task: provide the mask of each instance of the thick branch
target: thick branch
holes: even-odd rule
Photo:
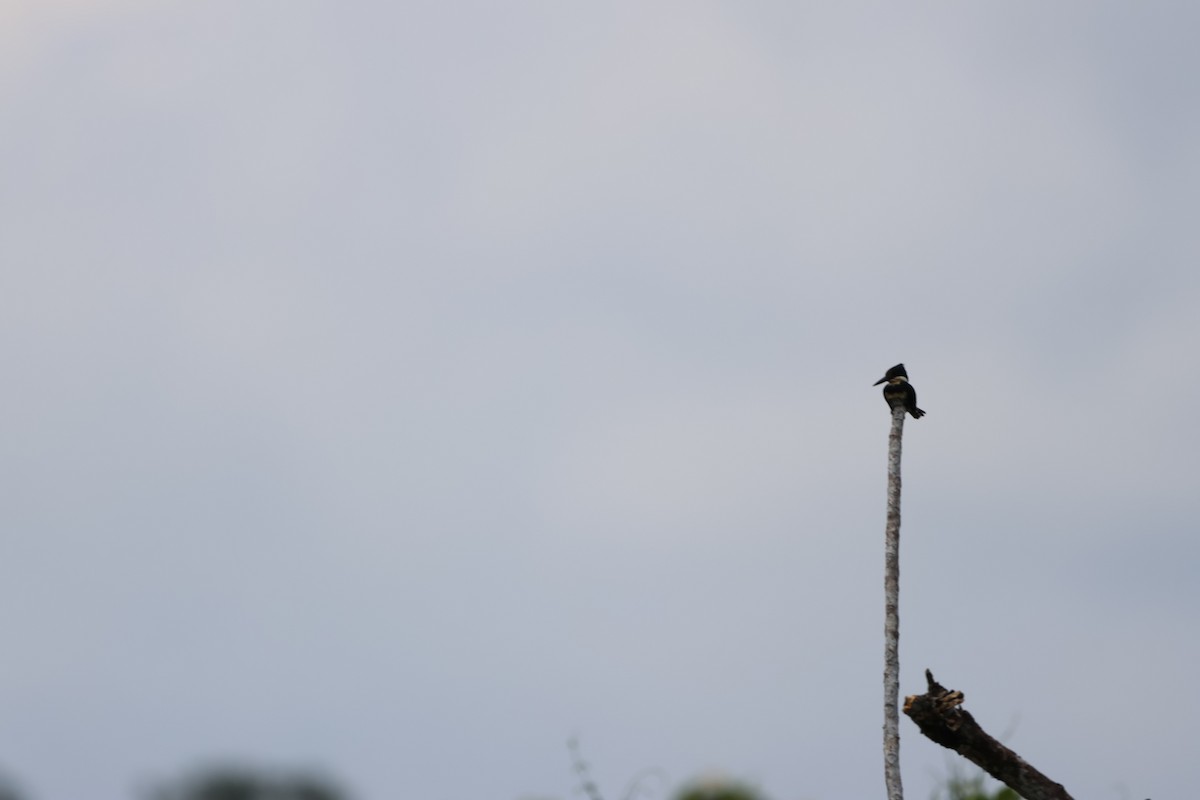
[[[1011,788],[1026,800],[1073,800],[1064,788],[1028,764],[1018,755],[983,731],[969,712],[961,708],[964,697],[961,691],[950,691],[936,682],[930,671],[925,670],[929,689],[927,694],[905,697],[904,711],[917,725],[925,736],[935,742],[962,755]]]

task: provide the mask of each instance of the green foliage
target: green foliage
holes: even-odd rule
[[[1020,800],[1018,794],[1012,789],[1006,786],[999,786],[993,791],[989,792],[987,786],[989,779],[982,771],[969,777],[955,770],[947,778],[943,786],[936,790],[932,796],[932,800]]]
[[[675,800],[765,800],[762,794],[753,788],[743,783],[722,779],[709,779],[691,783],[675,796]]]

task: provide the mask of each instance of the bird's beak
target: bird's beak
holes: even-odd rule
[[[887,381],[888,380],[886,376],[885,377],[880,379],[873,384],[877,386],[878,385]]]

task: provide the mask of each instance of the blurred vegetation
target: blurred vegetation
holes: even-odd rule
[[[765,800],[764,796],[755,789],[746,784],[726,779],[708,779],[694,782],[686,786],[675,796],[675,800]]]
[[[952,767],[949,774],[942,785],[937,788],[932,795],[932,800],[1022,800],[1012,788],[998,784],[981,771],[968,776],[956,768]],[[992,790],[987,789],[989,784],[993,785]]]
[[[328,778],[307,772],[274,770],[251,767],[222,766],[193,771],[182,777],[156,786],[143,795],[144,800],[351,800],[344,790]],[[1021,800],[1013,790],[992,781],[982,772],[969,775],[955,767],[931,795],[931,800]],[[691,781],[671,795],[671,800],[768,800],[761,791],[746,783],[722,777],[711,777]],[[662,797],[661,785],[666,782],[658,770],[648,770],[632,780],[618,800],[650,800],[652,796]],[[605,800],[581,755],[577,740],[569,743],[574,769],[580,781],[577,790],[589,800]],[[12,781],[0,774],[0,800],[27,800],[34,796],[18,790]]]
[[[217,766],[191,772],[180,778],[155,785],[140,795],[143,800],[350,800],[349,796],[330,779],[309,772],[275,770],[253,767],[231,766]],[[37,796],[18,789],[10,779],[0,773],[0,800],[28,800]]]
[[[279,773],[240,767],[228,767],[211,769],[195,773],[170,785],[156,787],[148,796],[148,800],[347,800],[345,794],[327,779],[304,773]]]
[[[0,774],[0,800],[22,800],[23,794],[19,792],[14,783],[6,776]]]
[[[672,800],[766,800],[762,794],[747,784],[722,777],[708,777],[690,782],[672,796]],[[578,791],[591,800],[606,800],[592,776],[588,762],[584,759],[578,740],[574,737],[567,741],[573,768],[579,780]],[[666,783],[661,769],[647,769],[635,776],[618,800],[639,800],[643,797],[650,797],[656,794],[651,783]]]

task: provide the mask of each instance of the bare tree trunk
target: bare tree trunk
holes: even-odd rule
[[[904,403],[900,401],[891,405],[892,423],[889,437],[888,462],[887,512],[885,534],[885,615],[884,698],[884,769],[888,800],[903,800],[899,758],[899,616],[898,612],[899,592],[899,552],[901,473],[901,444],[906,411]]]

